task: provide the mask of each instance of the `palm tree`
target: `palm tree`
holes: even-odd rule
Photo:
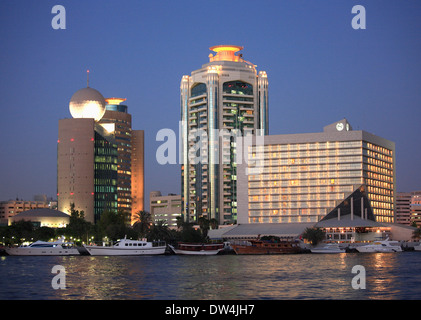
[[[135,213],[135,221],[136,221],[133,226],[134,230],[139,233],[140,237],[146,237],[152,225],[152,217],[150,213],[142,210]]]
[[[311,242],[311,244],[315,246],[316,245],[325,238],[325,233],[319,228],[306,228],[302,236],[303,236],[303,238]]]
[[[166,224],[166,220],[159,220],[151,226],[147,236],[148,240],[162,240],[168,242],[172,241],[172,234],[170,230]]]
[[[207,218],[202,216],[198,219],[198,223],[202,232],[203,236],[206,238],[209,228],[210,224],[209,220]]]
[[[416,240],[420,240],[421,236],[421,228],[418,228],[414,230],[412,234],[412,239]]]
[[[209,220],[211,221],[209,221],[211,229],[218,229],[219,225],[219,223],[217,219],[213,218],[211,219]]]

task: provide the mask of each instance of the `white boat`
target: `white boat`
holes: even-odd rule
[[[5,248],[5,250],[8,255],[29,256],[59,256],[76,255],[80,255],[78,250],[72,242],[65,242],[64,239],[60,239],[60,240],[52,242],[37,241],[28,245],[22,245],[18,247],[13,247]]]
[[[177,247],[176,247],[169,245],[169,247],[173,250],[175,254],[182,255],[215,255],[217,254],[224,249],[225,246],[224,243],[209,244],[197,243],[178,243]]]
[[[421,251],[421,243],[419,244],[415,246],[414,245],[414,250],[417,251]]]
[[[312,253],[330,253],[328,254],[335,253],[345,253],[345,249],[340,248],[338,244],[330,243],[324,245],[310,249]]]
[[[391,241],[388,239],[381,241],[375,241],[372,243],[367,245],[361,246],[357,246],[356,249],[359,252],[365,253],[378,252],[401,252],[403,251],[401,247],[397,241]]]
[[[89,254],[93,256],[112,256],[135,255],[157,255],[164,254],[166,249],[166,242],[148,242],[145,240],[130,240],[125,238],[118,240],[115,244],[110,246],[102,245],[83,245]]]

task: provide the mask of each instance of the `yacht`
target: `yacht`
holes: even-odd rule
[[[367,253],[374,252],[401,252],[403,251],[401,247],[397,241],[391,241],[388,239],[381,241],[374,241],[373,243],[366,245],[361,246],[357,246],[356,249],[359,252]]]
[[[164,254],[166,249],[166,243],[161,241],[153,242],[149,242],[145,239],[141,240],[130,240],[125,238],[121,239],[114,244],[110,246],[102,245],[83,245],[89,254],[93,256],[112,256],[135,255],[155,255]]]
[[[13,247],[5,248],[5,250],[8,255],[31,256],[59,256],[76,255],[80,255],[79,251],[72,242],[65,242],[63,238],[59,240],[52,242],[37,241],[32,243],[29,245],[22,245],[17,247]]]
[[[330,243],[310,249],[311,253],[345,253],[345,249],[341,248],[340,248],[338,244]]]

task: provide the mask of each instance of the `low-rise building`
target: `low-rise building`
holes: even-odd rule
[[[43,209],[41,208],[53,209],[57,208],[57,201],[48,200],[46,196],[42,200],[38,195],[35,201],[13,200],[4,201],[0,201],[0,224],[4,225],[8,225],[8,219],[13,217],[21,212],[33,209]]]
[[[39,209],[33,209],[25,211],[13,216],[8,219],[8,225],[10,225],[14,222],[20,221],[22,220],[27,221],[31,221],[35,226],[39,227],[62,228],[66,227],[70,221],[70,215],[60,211],[46,208]]]
[[[150,194],[150,212],[153,220],[156,224],[159,221],[164,221],[167,226],[172,227],[177,227],[177,217],[181,217],[181,195],[171,194],[166,195],[168,196],[163,196],[160,191],[151,191]]]

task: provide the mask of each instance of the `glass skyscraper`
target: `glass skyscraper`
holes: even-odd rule
[[[268,135],[268,81],[266,72],[262,71],[257,73],[255,65],[243,59],[241,54],[236,54],[244,47],[225,45],[221,45],[209,48],[217,54],[209,56],[209,62],[190,74],[182,77],[180,88],[181,104],[181,127],[182,150],[180,158],[182,162],[182,212],[186,221],[196,221],[201,216],[211,219],[217,219],[220,224],[229,223],[235,223],[237,219],[237,167],[235,156],[237,148],[236,141],[236,136],[247,134]]]

